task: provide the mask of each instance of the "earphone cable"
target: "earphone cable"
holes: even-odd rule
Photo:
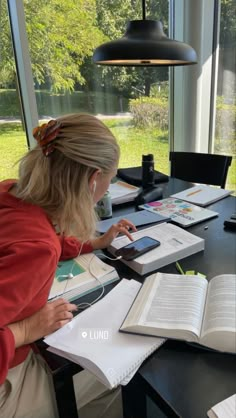
[[[108,256],[103,253],[96,253],[98,254],[93,254],[89,262],[88,266],[88,270],[91,275],[92,276],[98,281],[101,287],[101,291],[100,295],[91,302],[82,302],[76,305],[78,309],[84,309],[91,306],[99,300],[101,299],[104,294],[105,290],[104,284],[100,281],[96,274],[92,271],[92,262],[95,257],[95,256],[100,255],[110,260],[114,261],[118,260],[122,258],[121,256],[114,258]],[[73,271],[73,270],[76,264],[75,260],[71,267],[71,268],[70,272],[66,276],[66,283],[63,290],[61,294],[52,299],[55,299],[59,297],[59,296],[63,298],[66,292],[69,281],[74,278]],[[84,242],[82,242],[81,245],[79,253],[77,257],[79,257],[81,254]],[[65,277],[60,275],[56,277],[58,278],[61,277]]]

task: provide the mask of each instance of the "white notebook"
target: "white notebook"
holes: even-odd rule
[[[75,317],[72,321],[59,330],[45,338],[45,342],[50,346],[50,351],[69,359],[79,364],[92,373],[104,384],[109,388],[113,388],[120,384],[127,384],[143,361],[162,344],[165,340],[160,338],[135,335],[130,335],[119,332],[119,329],[142,284],[134,280],[129,280],[123,279],[113,290],[101,300]]]
[[[198,185],[178,193],[171,195],[171,197],[173,197],[204,207],[208,205],[224,198],[229,195],[230,195],[231,191],[220,188],[213,187],[204,185]]]
[[[235,418],[236,416],[236,394],[235,394],[230,397],[217,404],[211,408],[212,409],[207,412],[208,417],[211,418]]]

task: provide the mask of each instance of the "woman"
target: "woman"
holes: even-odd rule
[[[132,239],[128,228],[135,230],[134,225],[125,219],[114,225],[101,237],[95,238],[95,227],[96,217],[93,205],[105,194],[111,180],[116,174],[119,157],[119,146],[109,129],[95,117],[83,114],[76,114],[61,117],[36,128],[33,133],[37,143],[36,147],[27,153],[20,162],[19,181],[10,180],[0,183],[0,302],[1,309],[0,322],[0,416],[5,418],[16,417],[52,418],[57,416],[53,390],[46,366],[38,355],[34,353],[32,342],[60,328],[71,320],[76,306],[61,298],[47,304],[48,296],[59,260],[74,258],[79,254],[107,247],[120,231]],[[109,392],[85,371],[76,376],[78,388],[78,405],[82,417],[111,416],[107,405],[112,405],[118,394]],[[96,397],[100,397],[102,407],[94,401],[96,413],[89,413],[86,405]]]

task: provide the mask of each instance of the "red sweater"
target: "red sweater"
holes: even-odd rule
[[[4,382],[9,368],[14,367],[25,360],[30,349],[30,344],[15,349],[14,337],[7,325],[30,316],[44,306],[47,301],[59,259],[63,260],[76,257],[80,250],[81,244],[75,237],[63,238],[56,234],[52,225],[44,211],[39,207],[24,202],[8,193],[15,181],[9,180],[0,183],[0,307],[1,311],[0,318],[0,385]],[[89,242],[83,245],[82,252],[91,252],[93,248]]]

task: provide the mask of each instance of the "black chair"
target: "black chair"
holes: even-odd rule
[[[221,155],[200,153],[184,152],[170,152],[169,158],[171,163],[171,176],[187,181],[194,183],[202,183],[204,184],[220,186],[221,188],[225,188],[226,181],[228,170],[232,160],[232,156],[227,156]]]

